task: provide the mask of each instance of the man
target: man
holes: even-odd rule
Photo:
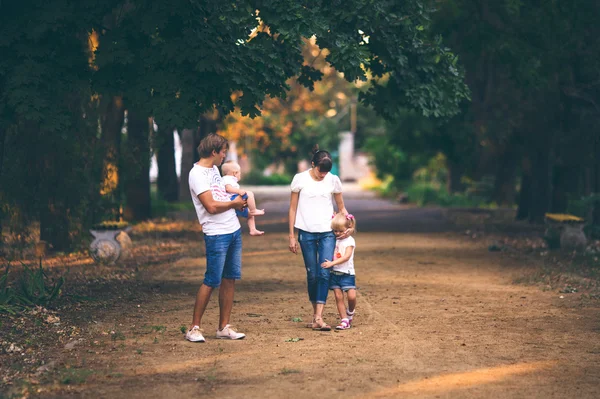
[[[246,335],[234,331],[229,324],[233,304],[235,280],[241,279],[241,256],[242,250],[241,227],[234,209],[243,210],[247,205],[246,200],[239,196],[232,200],[226,190],[218,168],[225,160],[228,149],[228,141],[218,134],[208,134],[197,147],[200,159],[191,170],[189,176],[189,187],[198,218],[203,230],[206,247],[206,271],[203,283],[197,293],[192,324],[186,335],[186,339],[192,342],[206,342],[200,327],[202,318],[214,288],[219,287],[219,306],[220,310],[219,323],[215,338],[228,339],[243,339]]]

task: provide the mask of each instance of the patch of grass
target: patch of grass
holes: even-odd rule
[[[284,375],[294,374],[298,374],[302,372],[301,371],[296,369],[289,369],[284,367],[280,372],[279,374]]]
[[[163,333],[166,331],[166,326],[158,325],[156,326],[150,326],[151,330],[152,331],[156,332]]]
[[[95,373],[93,370],[73,368],[68,368],[70,369],[65,369],[61,370],[60,375],[60,383],[65,385],[82,384],[86,382],[88,377]]]
[[[290,320],[293,322],[301,322],[303,321],[302,318],[298,317],[294,317]]]
[[[169,202],[161,198],[156,192],[151,192],[151,212],[154,217],[165,217],[169,212],[186,211],[194,211],[195,209],[192,202],[186,200],[179,202]]]
[[[115,331],[111,331],[111,337],[112,341],[121,340],[125,340],[126,338],[124,334],[121,331],[117,330],[113,330]]]
[[[62,292],[61,288],[65,280],[62,275],[55,281],[51,282],[49,278],[42,268],[42,262],[40,259],[39,267],[35,270],[30,269],[27,265],[23,264],[24,270],[20,282],[20,290],[18,294],[18,301],[31,306],[37,305],[46,307],[59,297]]]
[[[185,334],[187,331],[187,327],[182,325],[179,329],[180,329],[181,333]]]

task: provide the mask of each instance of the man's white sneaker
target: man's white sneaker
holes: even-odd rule
[[[230,339],[234,340],[241,339],[245,338],[245,334],[234,331],[228,323],[222,330],[217,330],[216,334],[216,338],[221,339]]]
[[[193,328],[189,330],[188,331],[185,336],[185,337],[188,341],[195,342],[205,342],[205,339],[202,334],[201,329],[197,326],[193,326]]]

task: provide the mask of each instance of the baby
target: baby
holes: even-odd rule
[[[243,197],[247,195],[248,208],[244,212],[236,211],[239,216],[247,217],[250,235],[255,236],[263,235],[264,231],[257,230],[254,216],[264,215],[264,209],[257,209],[255,199],[253,192],[241,189],[237,181],[241,180],[241,169],[238,163],[231,161],[227,161],[222,166],[223,181],[227,192],[232,194],[231,199],[233,199],[239,195]]]

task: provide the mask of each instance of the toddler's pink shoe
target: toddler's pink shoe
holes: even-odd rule
[[[343,330],[351,328],[351,324],[349,319],[345,318],[344,319],[343,318],[338,326],[336,326],[336,330]]]

